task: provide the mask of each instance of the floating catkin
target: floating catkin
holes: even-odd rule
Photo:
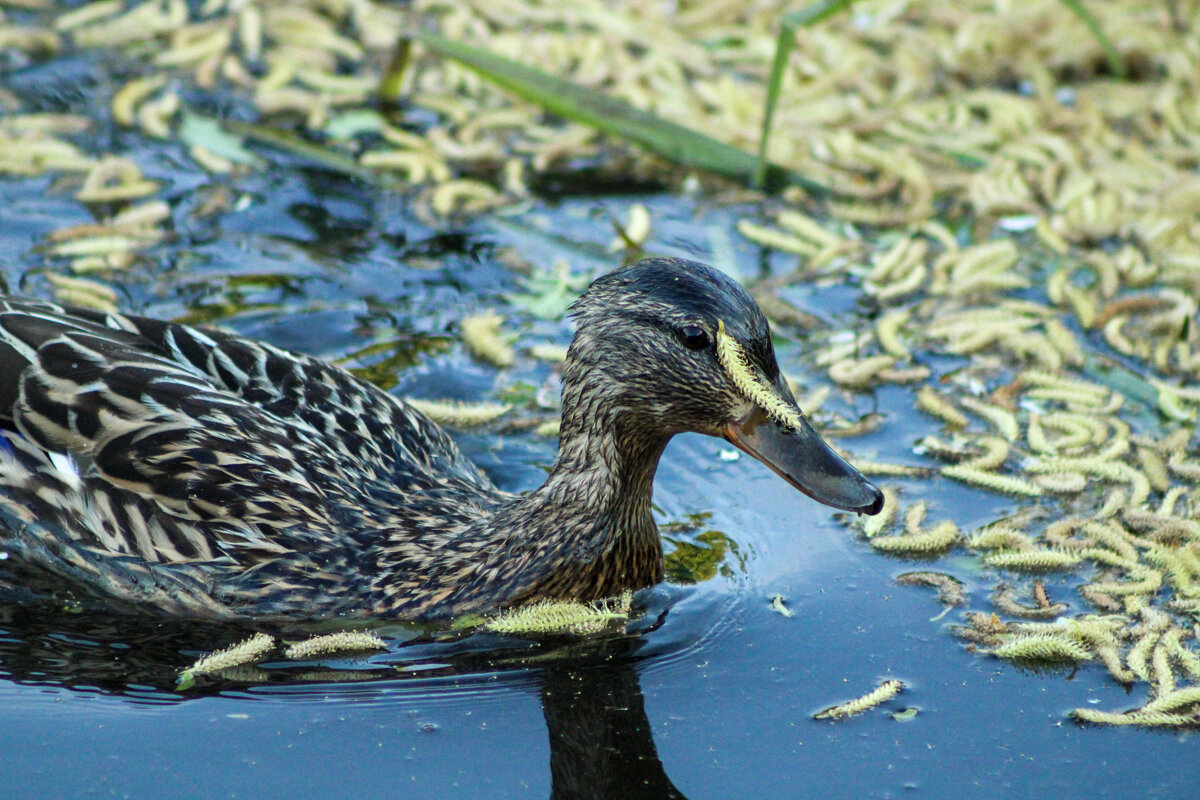
[[[870,544],[877,550],[892,553],[909,553],[930,554],[942,551],[954,545],[960,538],[959,528],[951,521],[942,521],[927,530],[895,536],[878,536],[871,539]]]
[[[530,346],[529,352],[532,357],[539,360],[554,363],[561,363],[565,361],[569,349],[565,346],[555,344],[543,343]]]
[[[1068,569],[1079,564],[1082,559],[1077,553],[1058,550],[1035,549],[1037,550],[1003,551],[984,556],[985,563],[998,568],[1023,571],[1047,571]]]
[[[1007,615],[1029,619],[1053,619],[1066,612],[1068,608],[1066,604],[1061,603],[1048,605],[1044,607],[1036,606],[1032,607],[1023,605],[1016,600],[1015,591],[1012,587],[1001,585],[993,594],[992,601],[996,608]]]
[[[1169,653],[1160,640],[1159,644],[1155,647],[1151,660],[1155,690],[1158,695],[1165,695],[1174,692],[1176,688],[1175,677],[1170,665]]]
[[[492,312],[486,312],[464,318],[460,323],[463,339],[467,347],[473,355],[496,366],[505,367],[512,365],[515,359],[513,348],[500,334],[500,327],[503,321],[501,316]]]
[[[945,476],[979,488],[1006,494],[1035,497],[1041,496],[1045,493],[1041,487],[1021,478],[980,469],[966,465],[953,465],[942,468],[941,474]]]
[[[387,649],[383,640],[373,633],[358,631],[344,631],[325,635],[315,636],[303,641],[289,644],[285,649],[284,654],[287,658],[299,660],[351,652]]]
[[[1150,631],[1143,635],[1130,649],[1127,656],[1127,663],[1131,671],[1142,681],[1150,681],[1149,659],[1161,634],[1156,631]]]
[[[928,504],[924,501],[918,501],[909,505],[904,514],[904,528],[906,533],[915,534],[919,531],[926,517],[928,510]]]
[[[1180,708],[1200,704],[1200,686],[1192,686],[1160,694],[1156,699],[1145,706],[1144,710],[1156,712],[1174,711]]]
[[[1088,708],[1076,708],[1070,712],[1072,717],[1081,721],[1095,724],[1156,727],[1176,727],[1200,724],[1200,716],[1193,714],[1175,714],[1158,711],[1145,711],[1141,709],[1126,713],[1109,712]]]
[[[917,392],[917,404],[918,408],[941,419],[952,428],[965,428],[969,423],[968,418],[944,397],[929,386],[924,386]]]
[[[1016,415],[1012,412],[1000,407],[988,404],[974,398],[967,397],[960,400],[962,405],[991,423],[1004,437],[1008,442],[1015,442],[1019,437],[1019,427]]]
[[[831,707],[813,715],[813,719],[826,719],[837,720],[844,719],[871,709],[895,697],[903,688],[903,683],[895,679],[890,679],[885,681],[874,690],[849,702]]]
[[[248,639],[229,647],[209,654],[201,658],[181,673],[177,679],[177,689],[186,689],[193,685],[196,676],[213,673],[255,662],[267,654],[275,645],[275,640],[272,636],[262,633],[258,633]]]
[[[585,603],[574,601],[549,600],[536,602],[503,612],[498,616],[483,623],[483,628],[497,633],[510,635],[568,633],[583,635],[605,630],[611,623],[628,619],[632,597],[630,592],[615,600],[597,603]]]
[[[937,588],[937,598],[940,602],[953,606],[963,605],[964,599],[964,590],[962,582],[948,574],[933,572],[911,572],[900,575],[895,578],[896,583],[903,585],[926,586]]]
[[[1200,656],[1190,649],[1183,646],[1178,635],[1169,637],[1164,636],[1164,641],[1174,661],[1179,664],[1192,679],[1200,679]]]
[[[1057,662],[1090,660],[1092,656],[1086,647],[1075,640],[1062,636],[1046,633],[1014,635],[990,652],[997,657],[1007,660]]]
[[[853,457],[847,458],[856,469],[865,475],[891,477],[928,477],[934,471],[927,467],[866,460]],[[834,435],[827,430],[822,432],[827,436]]]
[[[486,424],[493,421],[511,410],[512,406],[508,404],[485,403],[469,403],[450,400],[433,400],[412,398],[405,398],[405,402],[437,422],[457,427],[472,427]]]
[[[982,528],[973,536],[969,539],[968,543],[971,548],[979,550],[987,550],[1002,549],[1019,550],[1034,549],[1033,541],[1021,531],[1003,523],[996,523]]]
[[[995,469],[1003,465],[1008,456],[1010,449],[1008,441],[999,436],[986,436],[979,439],[978,443],[982,446],[983,452],[961,463],[958,467],[981,470],[990,470]]]
[[[882,509],[877,515],[860,517],[863,534],[868,538],[874,537],[886,530],[892,525],[896,518],[899,507],[899,502],[897,490],[891,486],[882,488],[884,500]]]

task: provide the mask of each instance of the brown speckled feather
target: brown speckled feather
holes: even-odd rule
[[[751,407],[718,365],[712,347],[681,346],[680,330],[715,332],[720,320],[768,381],[779,381],[765,319],[741,286],[701,264],[656,258],[617,271],[597,281],[573,308],[579,327],[564,367],[564,412],[558,461],[544,486],[518,499],[500,492],[465,458],[442,430],[418,412],[368,383],[321,361],[220,332],[136,317],[67,308],[30,300],[0,298],[0,544],[14,573],[58,583],[118,607],[216,618],[303,619],[374,616],[435,620],[545,597],[599,598],[662,579],[662,548],[649,508],[657,460],[671,435],[687,430],[714,434]]]

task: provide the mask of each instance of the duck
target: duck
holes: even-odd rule
[[[520,495],[501,491],[466,457],[443,429],[417,410],[365,380],[316,358],[215,329],[7,296],[0,303],[0,582],[49,586],[118,612],[247,622],[373,619],[435,624],[543,600],[591,601],[658,584],[664,577],[663,547],[651,510],[654,474],[665,447],[675,434],[695,432],[725,439],[813,499],[838,509],[875,515],[884,503],[880,490],[825,443],[803,414],[776,363],[768,321],[744,287],[722,272],[694,261],[650,257],[598,277],[570,307],[576,329],[562,368],[562,413],[557,456],[543,485]]]

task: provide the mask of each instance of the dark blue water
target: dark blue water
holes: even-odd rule
[[[172,690],[174,675],[198,654],[241,636],[221,629],[93,617],[70,608],[9,602],[0,622],[0,797],[588,797],[794,798],[855,797],[1197,797],[1195,734],[1078,727],[1064,715],[1075,706],[1121,709],[1139,704],[1097,668],[1032,674],[967,651],[944,630],[963,610],[943,615],[930,591],[896,586],[892,578],[914,566],[873,553],[825,509],[792,490],[756,462],[723,460],[724,443],[688,435],[671,444],[660,469],[656,500],[663,522],[710,511],[702,527],[720,532],[736,545],[719,576],[698,585],[648,592],[639,634],[613,639],[532,643],[478,636],[447,643],[413,641],[403,629],[383,630],[392,647],[382,655],[304,666],[266,664],[266,682],[207,683],[183,695]],[[541,271],[563,258],[582,276],[617,264],[603,249],[612,235],[605,210],[623,217],[626,201],[585,201],[435,230],[414,220],[403,198],[281,159],[270,175],[215,181],[185,170],[171,144],[139,154],[147,172],[168,182],[178,236],[118,282],[126,309],[206,321],[368,371],[398,393],[486,399],[521,381],[540,387],[551,369],[526,359],[504,375],[465,356],[453,333],[458,318],[489,306],[508,312],[530,340],[566,342],[570,332],[563,323],[532,320],[507,299],[522,285],[502,263],[510,250]],[[33,249],[52,228],[88,220],[67,195],[46,195],[47,179],[0,179],[0,262],[11,287],[45,297],[44,258]],[[748,279],[764,264],[757,249],[732,236],[733,211],[699,210],[673,197],[647,198],[657,221],[650,251],[710,260]],[[461,435],[465,448],[505,489],[530,489],[553,457],[553,442],[529,434],[492,432]],[[865,444],[888,458],[906,454],[927,424],[913,415],[907,390],[888,389],[873,399],[889,422]],[[965,527],[992,519],[1012,501],[938,482],[911,485],[909,497],[925,496]],[[905,681],[906,691],[881,708],[841,724],[812,720],[813,712],[867,691],[889,676]],[[852,314],[853,291],[836,286],[788,295],[826,314]],[[214,184],[247,199],[242,210],[200,220],[191,213]],[[972,586],[973,564],[953,555],[931,565],[957,573],[974,589],[968,608],[989,610],[990,575]],[[804,376],[799,345],[784,341],[779,348],[785,371]],[[770,610],[775,594],[785,596],[792,619]],[[908,707],[919,713],[902,723],[889,714]]]

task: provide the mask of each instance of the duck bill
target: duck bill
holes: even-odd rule
[[[724,430],[724,437],[739,449],[768,466],[793,486],[819,502],[840,509],[873,515],[882,510],[883,496],[879,489],[834,451],[812,428],[807,419],[802,417],[802,426],[796,430],[785,429],[757,407],[743,419],[729,423]]]

